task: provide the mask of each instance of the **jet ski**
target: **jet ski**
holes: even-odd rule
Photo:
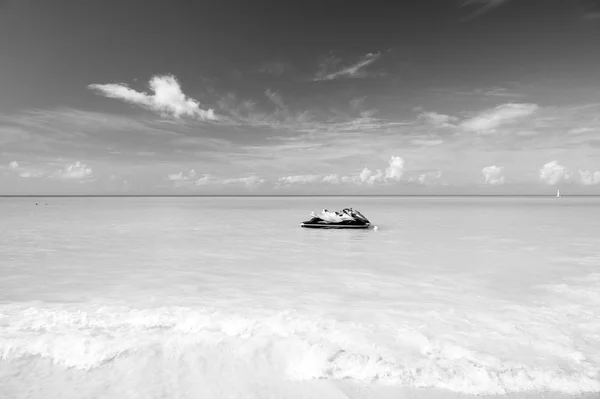
[[[371,225],[370,221],[358,211],[351,208],[346,208],[341,211],[331,212],[326,209],[322,210],[321,214],[316,214],[312,211],[310,215],[312,219],[302,222],[299,226],[306,228],[317,228],[340,229],[368,229]]]

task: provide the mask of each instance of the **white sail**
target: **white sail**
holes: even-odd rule
[[[558,188],[556,196],[557,198],[560,197],[560,191]]]

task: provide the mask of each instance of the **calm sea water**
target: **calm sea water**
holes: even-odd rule
[[[250,198],[0,198],[0,398],[10,398],[441,398],[499,394],[514,397],[553,397],[583,394],[596,398],[600,391],[600,198]],[[379,228],[366,231],[301,229],[311,210],[357,208]]]

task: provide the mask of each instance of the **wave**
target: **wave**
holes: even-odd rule
[[[254,381],[276,378],[290,381],[331,380],[351,380],[415,388],[434,387],[467,394],[504,394],[513,392],[548,391],[569,394],[600,392],[599,366],[581,353],[566,351],[557,352],[558,360],[506,358],[485,345],[469,348],[453,337],[441,339],[416,329],[338,321],[321,317],[312,317],[289,311],[280,313],[258,312],[233,314],[211,309],[175,308],[134,309],[125,307],[100,307],[81,309],[70,307],[52,308],[31,306],[26,308],[11,305],[0,308],[0,364],[22,368],[21,373],[37,361],[44,361],[53,366],[81,372],[128,366],[142,374],[161,367],[192,370],[194,375],[206,377],[229,373]],[[545,349],[556,352],[556,346]]]

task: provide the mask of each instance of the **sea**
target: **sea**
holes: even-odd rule
[[[40,398],[150,399],[217,398],[272,399],[505,398],[600,398],[600,197],[20,197],[0,198],[0,399]],[[347,208],[357,209],[376,226],[368,230],[333,230],[300,228],[311,212]]]

